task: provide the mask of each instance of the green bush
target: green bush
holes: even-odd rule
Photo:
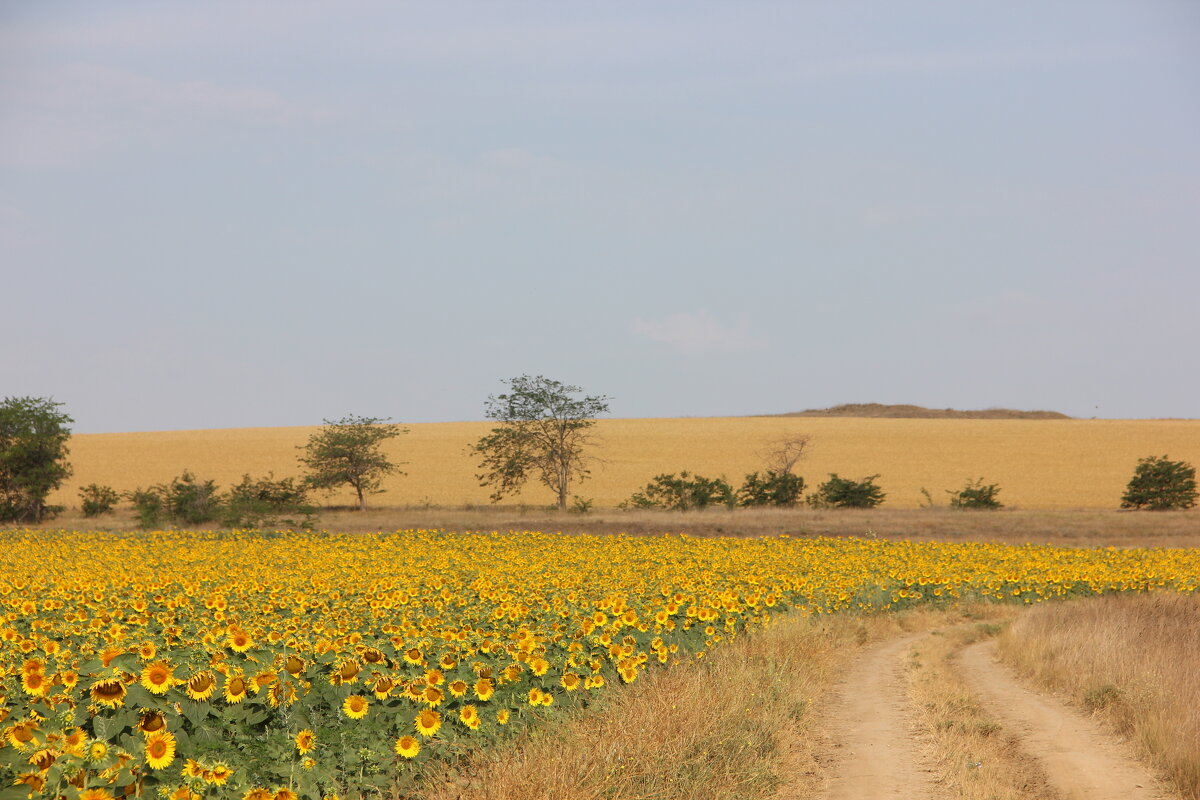
[[[80,489],[79,493],[82,511],[85,517],[94,517],[110,512],[120,499],[120,495],[110,487],[92,483]]]
[[[681,510],[699,509],[714,505],[722,504],[732,508],[737,500],[731,485],[723,478],[711,479],[681,471],[678,476],[674,474],[659,474],[642,490],[634,494],[625,505],[637,508],[663,508]]]
[[[146,529],[159,527],[162,523],[165,513],[165,504],[159,487],[152,487],[145,489],[139,487],[125,495],[131,501],[140,527]]]
[[[273,473],[257,480],[245,473],[240,483],[234,486],[224,495],[220,521],[225,525],[236,528],[257,528],[268,527],[281,522],[310,529],[316,510],[309,502],[305,486],[294,478],[274,479]]]
[[[839,477],[836,473],[831,473],[828,480],[820,485],[815,493],[809,494],[805,501],[814,508],[869,508],[877,506],[882,503],[886,495],[874,482],[880,475],[868,476],[856,481]]]
[[[737,503],[743,507],[762,506],[793,507],[799,502],[805,485],[802,477],[786,472],[767,471],[760,474],[758,471],[747,475],[743,484],[737,493]]]
[[[967,509],[997,509],[1003,507],[997,497],[1000,490],[998,484],[984,484],[982,477],[974,481],[968,481],[964,488],[956,492],[948,489],[947,493],[951,495],[949,503],[950,508]]]
[[[1171,461],[1165,455],[1161,457],[1150,456],[1140,460],[1122,498],[1121,508],[1159,510],[1186,509],[1195,506],[1197,501],[1196,469],[1187,462]]]

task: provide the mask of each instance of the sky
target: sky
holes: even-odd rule
[[[3,2],[0,20],[0,396],[54,397],[82,433],[317,424],[352,414],[416,423],[483,419],[486,399],[515,375],[543,375],[609,398],[614,417],[718,416],[786,412],[850,402],[914,403],[933,407],[1049,409],[1081,417],[1200,417],[1200,5],[1190,0],[733,2],[378,2],[374,0]]]

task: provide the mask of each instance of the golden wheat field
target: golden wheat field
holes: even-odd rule
[[[1006,506],[1032,509],[1115,508],[1139,458],[1159,454],[1200,464],[1200,420],[1000,420],[742,417],[738,418],[620,419],[598,421],[592,454],[597,457],[591,478],[573,489],[599,507],[615,507],[659,473],[685,470],[711,477],[724,475],[736,485],[746,473],[763,468],[759,454],[780,437],[802,433],[812,436],[811,454],[796,469],[813,486],[832,472],[855,478],[875,474],[887,495],[885,506],[909,509],[923,504],[922,487],[944,505],[947,489],[960,489],[968,479],[982,477],[1001,486],[1000,499]],[[167,481],[185,469],[226,487],[246,473],[256,476],[272,472],[278,477],[301,474],[296,453],[316,427],[281,427],[112,434],[79,434],[70,441],[74,477],[50,501],[75,506],[79,486],[99,482],[123,491]],[[488,422],[410,424],[408,434],[384,445],[408,474],[389,477],[375,505],[457,505],[487,503],[489,492],[476,481],[477,466],[468,452],[469,445],[491,428]],[[508,502],[538,505],[552,502],[550,491],[532,483],[522,495]],[[350,493],[329,496],[332,504],[351,502]]]

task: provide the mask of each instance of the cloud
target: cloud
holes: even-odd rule
[[[743,320],[731,327],[723,324],[711,316],[707,311],[702,310],[697,313],[675,313],[659,320],[634,320],[630,327],[631,332],[650,340],[666,344],[679,351],[692,354],[711,353],[729,354],[765,348],[765,339],[751,330]]]

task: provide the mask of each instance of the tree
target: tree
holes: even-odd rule
[[[768,472],[777,475],[791,475],[797,463],[807,456],[812,444],[812,436],[807,434],[789,434],[768,442],[765,451],[758,454],[765,464]]]
[[[359,510],[366,510],[366,495],[379,493],[383,477],[392,473],[406,474],[399,470],[399,463],[392,463],[381,449],[382,442],[408,432],[402,425],[388,423],[386,418],[358,417],[351,415],[336,421],[324,420],[326,426],[310,437],[308,443],[301,448],[305,453],[298,459],[310,470],[305,482],[313,488],[334,491],[339,487],[348,485],[356,491]]]
[[[1121,508],[1146,509],[1154,510],[1187,509],[1197,505],[1196,469],[1188,462],[1170,461],[1165,454],[1161,457],[1151,456],[1140,460],[1122,498]]]
[[[678,474],[659,474],[640,491],[635,493],[627,502],[628,506],[636,508],[662,508],[678,510],[702,509],[712,505],[722,504],[732,508],[736,501],[734,490],[724,478],[711,479],[684,471]]]
[[[738,504],[745,507],[763,506],[792,507],[799,501],[805,485],[804,479],[800,476],[785,472],[768,471],[761,474],[757,471],[746,476],[742,487],[738,490],[737,497]]]
[[[494,502],[519,491],[530,477],[534,476],[556,494],[558,509],[565,509],[570,485],[573,480],[585,480],[589,473],[584,449],[592,442],[589,432],[596,422],[595,417],[609,410],[606,396],[575,397],[582,389],[540,376],[523,375],[503,382],[509,385],[508,393],[489,396],[486,406],[486,417],[502,423],[472,445],[471,452],[480,457],[483,473],[477,476],[481,486],[491,485],[494,489],[490,499]]]
[[[46,515],[52,515],[62,509],[46,505],[46,499],[50,492],[58,488],[72,472],[67,460],[70,431],[68,427],[75,420],[58,409],[63,405],[49,398],[7,397],[0,405],[0,521],[40,522]]]
[[[815,508],[869,508],[877,506],[882,503],[886,495],[874,482],[880,475],[867,476],[858,481],[842,478],[835,473],[830,473],[828,481],[818,486],[817,491],[807,497],[807,502]]]

